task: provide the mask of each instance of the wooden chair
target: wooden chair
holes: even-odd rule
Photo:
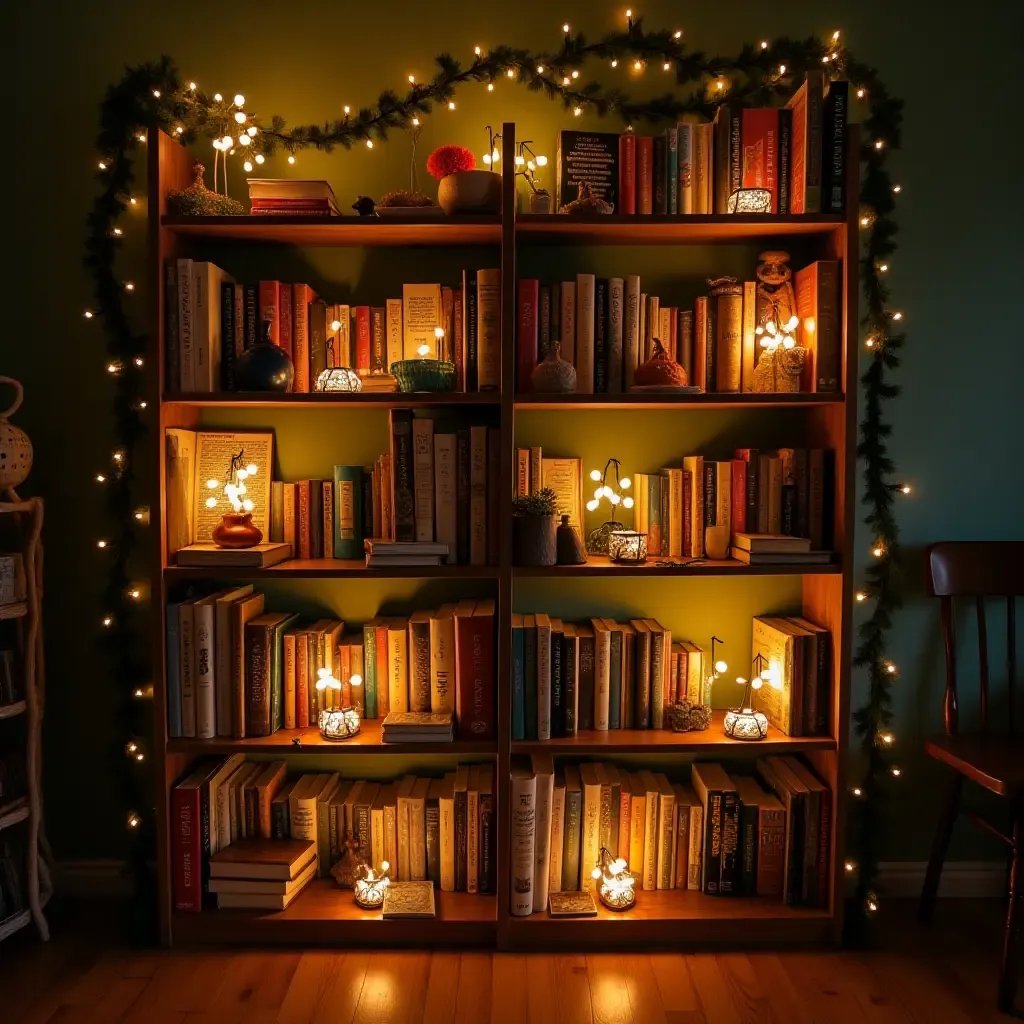
[[[926,742],[927,753],[953,770],[933,845],[921,897],[918,919],[926,924],[932,916],[943,865],[955,820],[959,813],[964,780],[968,779],[1007,801],[1011,825],[1007,832],[975,812],[964,810],[971,819],[1006,843],[1010,847],[1009,896],[998,988],[999,1010],[1010,1012],[1016,992],[1020,906],[1024,892],[1024,736],[1015,733],[1014,691],[1016,682],[1015,596],[1024,595],[1024,542],[949,542],[932,545],[927,552],[928,592],[939,598],[946,660],[946,685],[944,707],[945,736]],[[976,606],[979,645],[980,729],[972,732],[960,730],[953,598],[973,598]],[[989,668],[985,598],[1006,599],[1007,689],[1004,725],[990,731]]]

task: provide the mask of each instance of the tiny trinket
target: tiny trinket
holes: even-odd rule
[[[627,477],[620,477],[620,461],[613,458],[607,461],[603,471],[592,470],[590,474],[591,479],[598,484],[593,497],[586,505],[587,511],[594,512],[599,508],[602,499],[607,499],[611,507],[612,518],[590,533],[587,538],[586,549],[589,553],[608,555],[611,534],[624,530],[624,525],[613,517],[620,506],[625,509],[632,509],[634,505],[633,497],[622,493],[631,489],[631,480]],[[609,471],[613,472],[613,485],[609,483]]]
[[[736,682],[744,686],[743,700],[740,707],[731,709],[726,714],[724,724],[725,735],[729,738],[746,741],[759,741],[765,739],[768,729],[767,717],[761,711],[754,709],[754,695],[767,683],[774,688],[781,688],[781,681],[777,672],[770,667],[766,659],[759,652],[755,657],[752,665],[753,675],[749,681],[738,676]]]
[[[636,901],[635,888],[635,876],[629,871],[626,860],[613,857],[609,850],[601,847],[598,862],[591,874],[597,882],[598,895],[603,905],[614,911],[626,911],[633,907]]]
[[[578,189],[578,195],[576,199],[562,206],[558,212],[562,214],[584,216],[593,214],[602,215],[610,215],[613,211],[613,206],[595,194],[589,182],[580,182]]]
[[[792,273],[788,265],[789,254],[780,250],[770,250],[761,253],[757,272],[757,307],[763,311],[755,330],[761,350],[753,376],[753,392],[758,393],[794,393],[800,390],[802,377],[807,359],[807,350],[798,345],[795,335],[799,322],[796,312],[796,299],[791,281]]]
[[[320,711],[318,724],[322,736],[325,740],[336,742],[347,740],[359,733],[361,724],[358,708],[354,706],[333,706],[324,708]],[[341,682],[334,677],[330,669],[323,667],[318,670],[318,677],[315,688],[325,696],[325,700],[333,700],[332,693],[343,690]],[[355,674],[350,677],[349,683],[350,687],[358,687],[362,685],[361,675]]]
[[[381,863],[379,872],[375,872],[373,868],[364,862],[359,865],[354,882],[354,898],[357,905],[364,909],[372,910],[382,908],[386,892],[389,887],[390,881],[388,873],[390,868],[389,862],[385,860]]]
[[[226,195],[207,189],[203,178],[205,167],[198,161],[193,164],[193,182],[183,190],[170,192],[166,197],[167,214],[174,216],[237,216],[246,214],[245,207],[239,202]]]
[[[624,530],[610,532],[608,543],[608,553],[610,560],[620,564],[641,564],[646,561],[648,549],[647,534]]]
[[[557,565],[577,565],[586,563],[586,553],[582,542],[576,530],[570,525],[568,514],[562,514],[556,532]]]

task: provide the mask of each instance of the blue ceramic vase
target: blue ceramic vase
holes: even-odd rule
[[[271,392],[287,392],[291,390],[294,376],[294,364],[288,354],[271,340],[271,321],[263,320],[261,328],[261,338],[257,344],[242,353],[237,359],[235,368],[236,386],[238,391]]]

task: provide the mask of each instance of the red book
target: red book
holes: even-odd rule
[[[332,211],[330,201],[326,199],[308,199],[269,198],[251,200],[251,213],[270,211],[283,214],[295,212],[306,213],[321,213],[328,216]]]
[[[636,159],[636,179],[637,203],[636,213],[643,215],[653,214],[653,138],[641,136],[636,139],[637,154]]]
[[[742,162],[742,187],[764,189],[771,192],[771,212],[778,212],[778,163],[779,159],[778,140],[779,111],[774,108],[755,108],[742,110],[741,158]]]
[[[293,321],[293,311],[292,306],[293,288],[292,284],[280,283],[279,290],[280,347],[294,360]]]
[[[839,392],[842,388],[842,343],[840,317],[841,301],[840,296],[839,263],[834,260],[819,260],[797,271],[793,279],[796,302],[796,314],[800,320],[799,329],[800,344],[807,349],[808,357],[804,367],[801,390],[817,392]]]
[[[747,462],[740,458],[731,460],[731,494],[730,499],[731,531],[734,537],[737,533],[746,533],[747,502],[746,489]]]
[[[296,483],[297,523],[297,530],[299,554],[299,558],[308,559],[312,558],[311,548],[310,495],[311,489],[309,480],[301,480]]]
[[[173,890],[175,910],[200,912],[202,907],[200,791],[198,784],[192,784],[196,776],[191,776],[172,789],[171,800],[172,854],[173,870]]]
[[[462,601],[457,605],[455,615],[456,677],[456,700],[457,738],[461,740],[494,739],[495,733],[494,601]]]
[[[521,393],[528,393],[532,391],[531,374],[538,361],[538,319],[539,281],[535,279],[519,278],[517,288],[517,390]]]
[[[692,476],[691,472],[683,471],[683,532],[682,557],[692,557]]]
[[[387,621],[376,626],[376,650],[377,662],[376,669],[377,691],[377,716],[380,721],[386,718],[390,711],[389,694],[388,649],[387,637],[388,633]]]
[[[292,327],[293,349],[292,355],[295,373],[294,382],[294,391],[300,393],[309,393],[311,389],[310,372],[309,321],[309,306],[316,298],[316,294],[310,286],[303,284],[294,284],[292,288]]]
[[[270,337],[275,345],[280,345],[280,283],[276,281],[259,281],[259,307],[261,320],[269,320],[271,324]],[[257,330],[257,342],[262,336],[261,330]]]
[[[619,140],[619,208],[618,212],[624,214],[633,214],[637,213],[636,204],[636,136],[631,133],[624,133]]]
[[[370,306],[357,306],[354,310],[356,328],[355,333],[355,369],[359,372],[368,374],[370,369],[371,333]]]

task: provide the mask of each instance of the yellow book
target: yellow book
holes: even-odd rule
[[[389,373],[393,363],[400,361],[404,358],[403,317],[403,299],[386,299],[386,351],[387,369]]]
[[[598,861],[600,852],[600,822],[601,784],[596,763],[584,763],[579,766],[583,797],[583,804],[580,867],[580,888],[586,890],[593,891],[596,886],[591,874]]]
[[[644,866],[644,857],[646,834],[646,788],[638,773],[630,773],[628,777],[630,792],[629,851],[628,860],[629,870],[638,877],[642,877]],[[620,829],[624,826],[620,821]]]
[[[641,771],[639,775],[645,794],[644,848],[642,874],[642,889],[651,891],[657,888],[658,815],[660,796],[660,788],[654,775],[649,771]]]
[[[406,360],[424,357],[432,359],[438,358],[438,339],[435,332],[438,327],[444,327],[440,284],[404,284],[402,306],[403,336],[403,356]],[[419,351],[424,345],[428,349],[424,354]]]
[[[430,708],[431,712],[454,711],[455,655],[455,604],[446,604],[431,615],[429,627],[430,645]]]
[[[455,891],[455,817],[454,798],[455,772],[444,775],[443,789],[439,798],[440,850],[441,876],[440,885],[441,891]]]
[[[541,463],[542,487],[549,488],[555,492],[559,515],[569,515],[569,523],[581,538],[584,539],[584,522],[583,470],[581,458],[565,458],[543,457]]]
[[[393,618],[388,620],[387,633],[388,641],[388,694],[390,711],[410,711],[408,679],[408,640],[407,623],[404,619]]]

